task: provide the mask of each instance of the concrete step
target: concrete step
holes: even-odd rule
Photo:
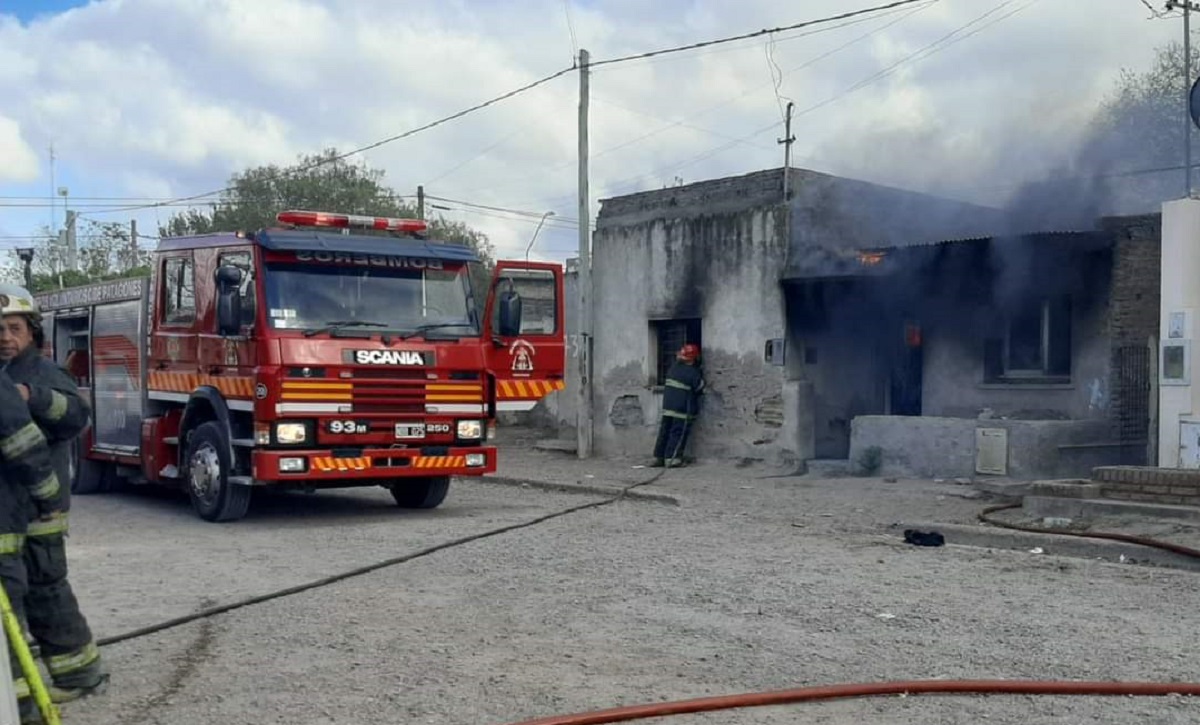
[[[847,459],[814,459],[806,461],[806,476],[813,478],[828,478],[847,477],[851,475],[851,462]]]
[[[577,440],[555,439],[542,439],[534,442],[534,448],[538,450],[549,451],[572,453],[577,453],[578,449]]]
[[[1022,510],[1032,517],[1077,520],[1088,520],[1100,517],[1121,516],[1135,516],[1200,522],[1200,507],[1104,499],[1069,498],[1029,495],[1022,499]]]

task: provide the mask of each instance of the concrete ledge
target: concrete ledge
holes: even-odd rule
[[[1195,559],[1169,551],[1115,541],[1082,538],[1052,534],[1031,533],[983,525],[940,524],[924,522],[892,525],[897,534],[908,528],[942,532],[948,545],[1028,551],[1039,546],[1045,555],[1104,560],[1120,564],[1122,554],[1126,557],[1124,564],[1144,564],[1200,572],[1200,559]]]
[[[1096,499],[1102,497],[1102,485],[1079,479],[1061,479],[1063,480],[1035,481],[1030,484],[1028,495],[1038,497],[1080,499]]]
[[[973,482],[973,486],[976,490],[993,495],[1002,500],[1017,503],[1030,493],[1032,484],[1028,482],[999,479],[978,479]]]
[[[533,447],[538,450],[547,451],[571,453],[576,453],[578,449],[576,441],[560,439],[543,439],[535,442]]]
[[[622,494],[623,486],[611,485],[551,482],[491,475],[471,478],[470,481],[520,487],[526,487],[549,491],[596,495],[606,497],[614,497]],[[655,502],[679,507],[681,502],[679,497],[669,494],[638,489],[634,489],[624,492],[624,498]]]
[[[1200,521],[1200,507],[1185,506],[1099,499],[1061,498],[1035,495],[1025,497],[1022,502],[1024,511],[1032,516],[1040,518],[1050,517],[1088,520],[1103,516],[1126,516],[1130,515],[1191,521]]]

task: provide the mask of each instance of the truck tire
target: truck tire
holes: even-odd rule
[[[91,460],[83,457],[79,440],[77,437],[70,445],[70,454],[72,465],[72,474],[69,484],[72,495],[87,495],[110,492],[113,488],[113,478],[115,474],[111,464]]]
[[[403,508],[426,509],[436,508],[443,503],[447,495],[450,483],[450,476],[399,479],[393,482],[390,488],[391,493],[397,505]]]
[[[241,519],[247,513],[251,497],[251,489],[247,486],[230,484],[229,477],[232,472],[228,435],[224,427],[218,422],[210,421],[200,425],[192,431],[188,439],[187,452],[184,462],[184,478],[193,508],[202,519],[213,522],[226,522]]]

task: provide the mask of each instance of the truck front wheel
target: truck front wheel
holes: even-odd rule
[[[229,445],[225,429],[218,422],[210,421],[200,425],[190,434],[185,462],[185,477],[189,495],[194,509],[201,518],[213,522],[226,522],[242,518],[248,511],[252,490],[247,486],[231,484],[228,479],[232,473]]]
[[[390,491],[398,506],[403,508],[430,509],[436,508],[443,503],[447,495],[450,483],[450,476],[440,476],[438,477],[410,478],[394,480],[390,486]]]

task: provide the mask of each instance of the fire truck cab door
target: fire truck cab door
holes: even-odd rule
[[[484,312],[484,337],[492,342],[486,346],[487,366],[496,379],[497,411],[530,411],[540,399],[565,387],[565,315],[563,266],[553,263],[514,261],[497,261]]]

